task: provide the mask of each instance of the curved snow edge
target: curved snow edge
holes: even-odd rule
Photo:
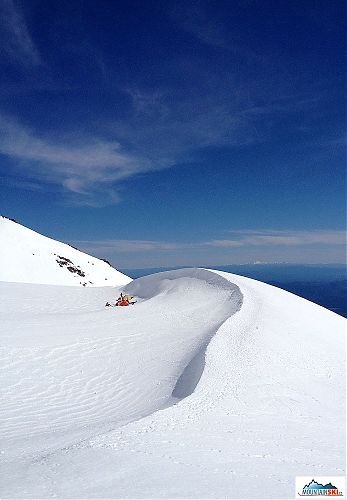
[[[140,278],[132,282],[124,287],[124,292],[135,295],[147,300],[167,290],[167,281],[182,278],[193,278],[204,281],[209,284],[230,292],[230,315],[222,321],[216,330],[212,331],[208,337],[203,340],[190,357],[178,378],[172,392],[172,400],[163,405],[164,408],[177,404],[178,400],[182,400],[191,395],[195,390],[203,374],[205,367],[205,358],[208,347],[211,341],[218,333],[225,322],[227,322],[241,309],[243,301],[243,294],[238,286],[223,276],[219,275],[216,271],[203,268],[185,268],[177,270],[162,272]],[[161,276],[164,280],[158,280]]]

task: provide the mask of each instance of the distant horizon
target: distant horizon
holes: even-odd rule
[[[294,261],[277,259],[272,261],[261,261],[256,254],[263,245],[268,248],[275,248],[279,254],[285,249],[287,253],[292,248],[300,252],[300,248],[313,246],[317,239],[323,241],[327,237],[325,232],[314,232],[308,233],[292,232],[284,236],[284,232],[254,231],[245,230],[244,235],[241,231],[235,232],[235,239],[232,246],[229,245],[230,239],[225,247],[223,239],[220,246],[217,240],[216,251],[226,248],[228,252],[234,252],[234,247],[242,246],[243,253],[253,252],[254,259],[241,262],[220,261],[208,262],[208,258],[204,259],[203,255],[197,256],[197,252],[203,253],[214,247],[215,242],[206,242],[184,243],[130,240],[81,241],[57,239],[50,232],[40,233],[49,238],[55,239],[61,242],[74,247],[83,252],[101,259],[105,259],[111,262],[113,267],[123,269],[165,269],[182,267],[241,266],[251,265],[255,266],[272,265],[345,266],[345,260],[339,261],[325,261],[311,262],[298,260]],[[341,252],[346,255],[344,242],[346,234],[343,230],[334,234]],[[35,228],[27,226],[20,221],[7,215],[2,216],[33,231],[38,232]],[[171,253],[181,251],[181,262],[175,262],[175,256]],[[147,258],[153,259],[148,263],[143,263]],[[131,263],[129,266],[129,255]]]
[[[323,262],[317,263],[295,262],[276,262],[258,263],[247,262],[243,263],[216,264],[212,264],[219,267],[256,266],[278,266],[282,265],[295,266],[309,266],[313,267],[320,266],[339,267],[343,267],[347,268],[347,263],[321,263]],[[122,268],[123,271],[130,270],[160,269],[173,269],[179,266],[159,266],[157,267],[144,267]],[[181,266],[190,268],[193,267],[207,267],[202,264],[196,264],[198,265]]]

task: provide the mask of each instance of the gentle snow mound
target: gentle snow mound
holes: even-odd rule
[[[68,245],[44,236],[5,217],[0,216],[0,281],[47,284],[71,286],[119,286],[130,282],[131,278],[119,272],[106,262],[86,254]]]
[[[137,296],[138,302],[134,307],[107,309],[102,305],[120,291],[2,283],[0,289],[4,298],[2,318],[4,336],[2,357],[4,396],[2,407],[2,497],[15,498],[293,498],[296,475],[336,476],[345,474],[345,341],[346,321],[334,313],[280,289],[243,277],[211,270],[189,269],[162,273],[135,280],[123,289]]]
[[[207,343],[222,323],[240,308],[243,299],[238,288],[210,271],[189,269],[164,273],[139,279],[122,290],[135,295],[139,302],[132,308],[105,308],[105,301],[113,302],[118,292],[107,288],[91,289],[77,289],[43,285],[0,283],[0,293],[4,298],[0,305],[3,326],[2,345],[5,393],[0,420],[7,454],[13,454],[18,444],[22,450],[57,441],[57,436],[90,436],[92,432],[85,427],[99,430],[106,425],[115,426],[144,416],[172,402],[171,397],[178,379],[191,360]],[[196,373],[195,386],[200,378]]]

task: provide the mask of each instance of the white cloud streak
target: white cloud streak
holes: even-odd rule
[[[219,81],[215,75],[212,82],[202,71],[200,93],[193,94],[190,89],[178,89],[173,96],[169,89],[161,92],[146,92],[132,88],[123,90],[132,100],[132,110],[127,119],[110,123],[106,130],[108,134],[114,134],[121,143],[132,145],[133,149],[141,154],[146,153],[156,165],[157,169],[167,168],[182,161],[191,161],[196,151],[206,147],[237,146],[253,143],[259,140],[259,132],[253,127],[254,115],[247,112],[248,108],[247,98],[242,90],[231,82]],[[192,71],[184,66],[179,69],[182,73]]]
[[[15,4],[14,0],[1,0],[0,5],[0,30],[1,34],[3,51],[5,52],[11,61],[17,64],[28,66],[32,65],[35,66],[41,64],[41,58],[39,52],[32,39],[23,14],[19,6]]]
[[[81,137],[77,144],[71,140],[64,140],[51,142],[47,139],[38,137],[29,129],[6,117],[0,117],[0,127],[2,131],[0,138],[0,153],[19,161],[13,168],[13,174],[19,173],[23,176],[59,185],[68,191],[84,197],[83,204],[93,204],[93,194],[100,195],[104,203],[117,202],[117,192],[110,187],[116,182],[137,174],[152,169],[152,164],[148,159],[139,157],[122,151],[119,143],[115,141],[106,141],[91,137]]]
[[[136,252],[162,252],[176,250],[207,250],[212,247],[224,249],[241,248],[239,247],[288,246],[329,245],[345,245],[346,241],[346,231],[340,230],[331,231],[327,230],[295,231],[282,231],[262,230],[256,231],[244,230],[232,231],[235,235],[234,239],[215,240],[199,242],[187,242],[179,243],[162,241],[144,240],[111,240],[89,241],[76,241],[71,243],[92,252],[117,252],[121,253]]]
[[[175,61],[173,67],[167,69],[177,73],[186,74],[196,82],[199,90],[193,93],[194,84],[187,86],[184,79],[174,88],[146,90],[133,86],[123,87],[122,91],[130,100],[126,115],[120,120],[96,118],[99,136],[90,135],[76,128],[64,136],[59,132],[48,137],[44,131],[36,132],[10,117],[0,115],[0,153],[12,159],[13,177],[18,177],[19,181],[46,182],[56,186],[74,204],[94,206],[102,206],[119,202],[120,185],[122,181],[142,173],[170,168],[174,165],[194,161],[197,153],[206,147],[237,146],[266,141],[266,130],[256,125],[265,113],[285,113],[312,105],[297,96],[282,96],[277,93],[273,96],[268,88],[252,87],[252,82],[242,85],[231,75],[215,74],[193,61]],[[17,42],[17,54],[23,54],[25,49],[19,50],[22,45],[31,53],[34,62],[36,51],[18,12],[9,8],[22,30],[16,28],[15,33],[23,32],[23,42]],[[5,0],[5,4],[14,7],[13,0]]]
[[[182,3],[176,2],[175,7],[171,12],[171,16],[182,30],[194,37],[195,39],[208,46],[228,51],[232,53],[239,58],[246,59],[252,62],[261,62],[263,59],[253,50],[248,49],[245,43],[241,44],[235,37],[235,33],[231,34],[220,16],[216,15],[216,8],[208,9],[208,5],[199,2],[192,4],[185,2]],[[232,2],[230,2],[230,18],[232,15]]]
[[[331,231],[327,230],[295,231],[291,231],[259,230],[255,231],[249,230],[240,230],[238,231],[231,231],[234,235],[233,239],[213,240],[207,243],[209,246],[229,248],[247,246],[286,246],[321,245],[346,245],[346,231],[339,230]]]
[[[192,152],[198,148],[212,145],[248,143],[254,141],[254,135],[240,112],[239,97],[230,107],[230,103],[219,102],[219,98],[208,98],[200,97],[193,99],[179,97],[174,107],[168,95],[158,92],[151,93],[128,88],[125,92],[131,97],[132,103],[130,115],[123,121],[100,127],[100,133],[117,139],[109,140],[89,136],[85,133],[76,131],[65,137],[57,136],[46,138],[8,116],[0,116],[0,153],[16,160],[13,168],[20,178],[53,183],[72,196],[76,203],[95,206],[111,204],[119,201],[119,183],[140,173],[169,168],[183,160],[188,161]]]
[[[146,240],[101,240],[97,241],[75,241],[70,243],[84,249],[88,249],[89,252],[96,252],[98,253],[103,252],[107,253],[112,252],[128,253],[129,252],[149,252],[168,251],[186,249],[190,248],[192,249],[196,247],[196,244],[190,243],[175,243],[162,241]]]
[[[267,124],[272,120],[263,120],[266,114],[296,113],[317,105],[310,86],[309,95],[287,95],[286,86],[273,80],[261,85],[248,79],[241,82],[237,71],[233,74],[220,67],[201,64],[200,59],[179,57],[162,63],[163,70],[173,77],[174,85],[163,88],[144,89],[133,83],[126,83],[116,90],[127,95],[130,103],[121,120],[97,116],[94,123],[85,123],[85,127],[97,125],[100,135],[96,137],[80,131],[77,126],[73,133],[47,137],[44,131],[36,132],[8,116],[0,117],[1,134],[0,141],[0,153],[14,160],[12,177],[22,186],[37,182],[48,183],[58,187],[73,202],[82,205],[100,206],[119,202],[120,182],[141,173],[169,168],[180,163],[194,161],[197,152],[205,147],[236,146],[265,141],[268,133],[267,126],[258,127],[259,122]],[[255,54],[245,52],[245,44],[239,45],[229,38],[229,31],[223,27],[223,21],[204,3],[197,3],[188,7],[178,2],[171,15],[182,29],[204,43],[216,47],[233,51],[243,58],[256,58]],[[32,38],[23,13],[15,0],[1,0],[0,5],[2,24],[1,32],[3,49],[11,61],[24,67],[33,67],[43,63],[40,54]],[[107,68],[102,58],[92,46],[88,44],[88,55],[94,54],[103,75],[103,83],[108,89],[112,67]],[[218,240],[208,243],[213,246],[241,246],[240,240]],[[24,91],[19,84],[16,92]]]

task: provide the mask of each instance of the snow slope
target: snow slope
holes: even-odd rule
[[[129,283],[131,279],[118,271],[106,262],[86,254],[68,245],[46,237],[15,222],[0,215],[0,281],[62,285],[85,286],[117,286]]]
[[[139,297],[135,307],[104,309],[104,302],[113,298],[116,292],[106,288],[72,288],[0,282],[2,329],[3,400],[1,407],[2,461],[0,485],[1,497],[27,498],[293,498],[296,475],[342,475],[345,461],[345,402],[344,349],[346,321],[340,316],[280,289],[246,278],[226,273],[200,269],[183,269],[140,278],[125,286],[124,290]]]

